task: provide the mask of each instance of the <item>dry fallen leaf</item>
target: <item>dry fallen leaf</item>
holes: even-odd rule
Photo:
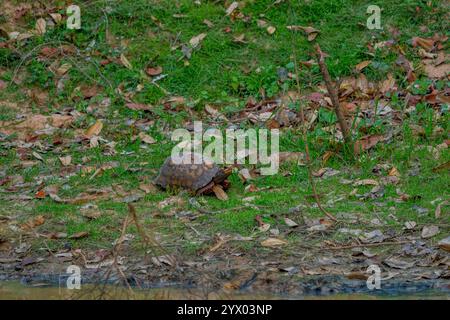
[[[450,252],[450,236],[448,237],[443,239],[438,242],[438,244],[440,248],[449,252]]]
[[[62,22],[62,15],[58,13],[50,13],[50,15],[55,23],[58,24]]]
[[[369,185],[378,186],[379,184],[376,180],[372,179],[361,179],[363,180],[358,180],[353,183],[353,186],[364,186]]]
[[[398,176],[396,177],[400,176],[400,174],[397,168],[395,167],[393,167],[389,170],[388,175],[391,176]]]
[[[42,189],[38,191],[35,194],[35,198],[38,199],[44,199],[46,196],[46,192]]]
[[[396,84],[395,79],[390,72],[387,76],[387,79],[382,82],[380,87],[380,91],[382,94],[386,94],[388,92],[395,91],[396,88],[395,87]]]
[[[38,217],[32,218],[20,227],[25,230],[30,230],[34,228],[43,224],[44,224],[45,220],[44,216],[40,215]]]
[[[203,22],[205,24],[210,28],[214,27],[214,25],[210,20],[206,19],[204,19]]]
[[[439,203],[436,208],[435,211],[435,218],[437,218],[437,219],[441,217],[442,207],[442,206],[446,206],[448,203],[448,201],[444,201],[444,202]]]
[[[281,239],[275,238],[269,238],[261,242],[261,245],[265,247],[273,247],[282,246],[287,244],[287,241]]]
[[[307,36],[308,41],[313,41],[317,36],[320,32],[320,31],[312,27],[305,27],[301,26],[291,25],[292,26],[287,26],[288,29],[293,31],[297,31],[301,30],[305,32]]]
[[[450,64],[439,61],[439,57],[436,59],[425,59],[421,61],[424,63],[424,71],[426,75],[430,78],[437,79],[441,79],[447,77],[450,73]],[[448,59],[448,55],[445,55],[444,61]]]
[[[359,72],[361,71],[369,65],[371,64],[371,61],[369,60],[365,60],[367,61],[364,61],[356,65],[355,69]]]
[[[59,157],[59,159],[62,165],[65,166],[69,166],[71,164],[72,158],[69,154],[68,156],[63,157]]]
[[[47,23],[46,23],[45,19],[41,18],[39,18],[36,23],[36,24],[35,28],[37,33],[40,35],[42,35],[46,33],[46,27]]]
[[[227,16],[231,15],[235,9],[236,10],[238,8],[239,4],[236,0],[235,2],[231,3],[229,7],[227,8],[226,13]]]
[[[126,107],[132,110],[137,110],[148,111],[152,109],[154,107],[151,105],[146,104],[132,103],[128,103],[127,102]]]
[[[405,228],[409,230],[414,229],[416,227],[417,223],[414,221],[409,221],[405,222]]]
[[[96,207],[98,206],[94,206],[94,207],[81,210],[82,215],[86,218],[92,220],[98,219],[102,215],[101,211]]]
[[[296,222],[286,217],[285,216],[284,220],[287,226],[288,225],[290,227],[296,227],[299,225]]]
[[[128,69],[132,69],[132,65],[131,64],[125,56],[126,55],[122,54],[120,56],[120,60],[123,65],[124,66]]]
[[[373,147],[379,142],[385,139],[383,135],[372,135],[370,136],[366,136],[355,142],[354,146],[354,150],[355,154],[358,154],[364,151],[368,150]]]
[[[156,76],[161,74],[163,70],[161,66],[156,66],[158,67],[149,67],[146,69],[146,73],[151,76]]]
[[[89,233],[85,231],[81,231],[81,232],[76,233],[68,237],[70,239],[80,239],[88,236],[89,234]]]
[[[208,104],[206,104],[205,107],[205,111],[209,114],[215,119],[220,119],[226,121],[227,121],[227,118],[220,112],[214,107],[212,105]]]
[[[429,225],[431,226],[424,226],[421,233],[421,237],[425,239],[434,237],[436,235],[439,233],[439,227],[434,225]]]
[[[139,185],[139,189],[143,191],[147,194],[151,193],[155,193],[158,190],[156,186],[152,183],[142,183]]]
[[[196,48],[207,35],[206,33],[202,33],[190,39],[189,44],[194,48]]]
[[[103,127],[103,123],[99,120],[97,120],[96,123],[89,128],[88,129],[85,133],[85,136],[88,138],[90,138],[94,136],[98,136],[100,133]]]
[[[276,28],[272,26],[268,26],[270,27],[266,27],[268,28],[266,29],[268,34],[272,35],[273,34],[276,32]]]
[[[156,143],[156,140],[147,134],[143,133],[145,132],[140,132],[139,135],[139,139],[140,137],[141,141],[147,144],[152,144]]]
[[[412,39],[412,43],[414,47],[419,46],[426,50],[427,51],[431,51],[434,45],[434,41],[433,39],[429,39],[417,37],[413,37]]]

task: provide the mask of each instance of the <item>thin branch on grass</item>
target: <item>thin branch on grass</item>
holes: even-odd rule
[[[325,63],[325,59],[324,54],[321,50],[319,44],[316,44],[315,47],[317,58],[318,63],[323,77],[335,111],[339,124],[341,130],[345,141],[349,145],[351,145],[352,140],[349,128],[347,123],[342,112],[340,105],[337,91],[332,81],[327,67]]]
[[[363,244],[347,245],[332,247],[321,247],[321,249],[336,250],[346,249],[350,249],[360,247],[376,247],[386,245],[398,245],[402,244],[411,243],[411,241],[399,241],[395,242],[389,242],[371,243]]]
[[[321,204],[313,176],[311,162],[312,164],[307,137],[307,129],[306,124],[303,107],[300,103],[299,105],[299,109],[302,131],[302,138],[304,142],[305,147],[306,165],[308,173],[308,177],[316,204],[320,210],[324,214],[333,221],[337,221],[337,219],[324,208]],[[299,73],[297,57],[296,52],[293,45],[293,54],[295,69],[296,77],[296,86],[299,98],[301,95],[299,79]]]

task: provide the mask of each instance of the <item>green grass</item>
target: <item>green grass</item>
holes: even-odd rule
[[[55,134],[67,140],[76,138],[75,129],[83,130],[93,124],[98,117],[95,113],[87,113],[88,107],[109,97],[112,105],[99,116],[104,119],[103,138],[116,142],[116,154],[108,155],[105,144],[88,150],[80,143],[66,143],[62,151],[57,148],[40,153],[46,161],[29,168],[22,168],[18,153],[0,145],[0,169],[7,175],[20,174],[28,184],[46,177],[45,185],[58,185],[60,198],[70,199],[89,189],[119,188],[130,193],[136,193],[140,183],[151,181],[173,145],[163,128],[183,127],[190,116],[189,109],[200,112],[206,102],[221,105],[226,116],[244,107],[246,99],[252,96],[258,99],[275,96],[294,87],[293,81],[279,82],[276,68],[283,67],[293,72],[293,51],[302,62],[313,58],[312,46],[301,33],[290,33],[286,25],[313,26],[321,32],[317,39],[323,50],[331,55],[327,61],[332,77],[341,78],[352,75],[355,64],[365,60],[374,61],[364,72],[370,80],[382,80],[389,71],[395,74],[401,87],[403,75],[395,63],[397,56],[389,50],[380,49],[371,54],[366,45],[392,39],[388,29],[392,27],[402,31],[397,43],[416,66],[420,58],[407,42],[414,36],[430,37],[435,33],[447,33],[443,13],[446,7],[439,1],[401,1],[381,0],[376,2],[341,0],[285,1],[275,6],[273,0],[241,1],[244,6],[241,11],[249,19],[232,21],[226,16],[222,2],[208,1],[199,6],[188,0],[135,1],[116,1],[108,7],[107,21],[101,9],[102,1],[90,5],[82,4],[82,31],[68,31],[61,25],[41,36],[28,39],[19,49],[23,55],[39,45],[52,46],[62,42],[75,44],[82,54],[63,58],[59,62],[73,64],[64,88],[58,95],[53,75],[47,68],[54,60],[37,58],[37,51],[23,64],[27,77],[21,85],[10,84],[7,90],[0,92],[0,121],[12,121],[20,111],[2,105],[1,100],[13,99],[19,103],[26,98],[25,91],[36,87],[49,92],[50,100],[43,110],[32,105],[32,110],[50,114],[68,106],[84,114],[68,129],[59,129]],[[358,213],[368,221],[378,216],[399,230],[405,221],[413,220],[419,223],[447,222],[447,215],[435,221],[433,199],[448,198],[448,171],[432,172],[434,167],[449,160],[448,150],[442,150],[437,160],[426,150],[426,146],[436,146],[446,139],[445,133],[433,135],[433,128],[439,126],[448,131],[448,111],[439,119],[434,119],[431,106],[423,104],[405,120],[400,133],[392,143],[379,145],[356,160],[339,153],[323,164],[320,157],[327,151],[337,151],[336,143],[322,128],[337,121],[327,109],[320,109],[319,124],[309,135],[314,171],[326,165],[342,172],[335,177],[317,180],[317,186],[323,202],[344,198],[327,208],[331,213]],[[235,173],[231,178],[228,203],[205,195],[198,199],[208,211],[224,210],[211,216],[205,215],[194,222],[195,228],[210,238],[219,233],[251,235],[256,233],[255,215],[261,215],[264,221],[282,229],[289,209],[303,203],[302,215],[309,218],[323,217],[322,212],[313,205],[306,167],[285,163],[277,175],[258,178],[251,182],[259,188],[272,188],[254,193],[244,193],[244,186]],[[45,215],[44,231],[61,230],[70,234],[88,230],[89,238],[70,241],[74,246],[107,247],[119,236],[123,220],[127,214],[127,205],[114,196],[111,200],[95,202],[103,214],[99,219],[90,221],[80,215],[80,205],[61,204],[49,199],[31,200],[27,211],[20,215],[21,223],[36,215]],[[200,252],[207,245],[190,241],[188,235],[193,232],[189,225],[172,215],[173,205],[160,211],[157,204],[176,193],[159,191],[145,196],[136,205],[140,219],[148,232],[160,234],[168,242],[181,243],[181,250],[189,254]],[[380,179],[371,172],[375,165],[385,163],[396,167],[401,174],[399,186],[387,186],[383,198],[371,200],[360,200],[349,195],[354,186],[341,184],[341,179]],[[58,159],[61,155],[71,155],[73,165],[99,167],[107,163],[117,162],[117,166],[96,176],[76,171],[68,177]],[[1,48],[0,55],[1,79],[9,82],[20,60],[12,50]],[[141,121],[151,120],[148,133],[159,142],[144,149],[139,140],[131,140],[141,130],[125,124],[127,120]],[[304,145],[297,130],[287,129],[281,134],[281,151],[303,151]],[[383,31],[370,31],[365,28],[368,4],[378,4],[382,9]],[[133,93],[133,101],[155,105],[151,113],[130,110],[124,107],[124,100],[113,91],[119,86],[124,93]],[[317,66],[300,70],[301,90],[309,91],[322,80]],[[208,34],[187,64],[182,58],[181,46],[200,33]],[[103,88],[97,97],[89,101],[74,95],[75,87],[97,84]],[[183,110],[168,110],[159,102],[169,96],[184,96],[188,100]],[[164,78],[155,86],[142,72],[147,65],[163,67]],[[101,66],[99,62],[107,57],[117,59],[123,53],[134,67],[130,70],[117,63]],[[376,120],[366,133],[387,133],[390,127]],[[425,95],[429,82],[420,76],[414,94]],[[258,18],[277,28],[273,36],[257,25]],[[397,202],[396,188],[412,196],[419,196],[406,202]],[[392,109],[401,110],[405,108],[403,97],[392,96]],[[407,124],[421,125],[425,131],[425,136],[415,137]],[[407,174],[415,161],[421,164],[420,172],[416,177]],[[254,196],[253,207],[233,210],[244,205],[243,198]],[[196,210],[188,205],[188,194],[181,193],[186,204],[175,210]],[[426,216],[417,216],[414,205],[429,209]],[[233,42],[233,37],[245,33],[246,44]],[[7,199],[4,211],[18,212]],[[29,27],[34,25],[33,17],[24,17]],[[371,187],[359,187],[358,194],[370,191]],[[204,18],[210,20],[215,26],[210,28],[203,23]],[[238,243],[244,248],[251,249],[254,243]],[[106,38],[106,31],[115,38],[110,44]],[[440,81],[437,86],[448,87],[448,82]],[[26,193],[32,197],[37,190],[33,188]],[[400,220],[396,223],[389,215],[393,214]],[[428,26],[428,32],[420,31],[421,26]],[[51,142],[54,136],[47,136],[44,141]],[[301,215],[295,215],[296,222],[300,223]],[[137,85],[142,85],[142,91],[136,92]],[[62,245],[66,240],[54,240]],[[232,32],[223,32],[229,26]],[[181,14],[187,17],[173,17]]]

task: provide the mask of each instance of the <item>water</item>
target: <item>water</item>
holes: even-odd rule
[[[356,292],[352,293],[342,293],[323,295],[314,295],[310,294],[301,296],[296,296],[246,293],[235,291],[204,292],[198,289],[170,288],[134,289],[109,285],[102,286],[89,284],[85,285],[79,290],[70,290],[49,285],[45,283],[34,283],[32,286],[28,285],[24,285],[17,281],[4,281],[0,283],[0,300],[6,299],[19,300],[60,300],[111,299],[158,300],[162,299],[169,300],[185,299],[189,300],[208,299],[231,299],[236,300],[245,299],[249,300],[262,299],[309,299],[358,300],[362,299],[366,300],[387,299],[430,299],[449,300],[450,294],[444,291],[429,290],[408,294],[403,293],[397,294],[376,294],[360,293]]]

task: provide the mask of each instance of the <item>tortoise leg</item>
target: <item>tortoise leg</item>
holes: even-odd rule
[[[218,199],[225,201],[228,200],[228,196],[224,190],[223,190],[222,186],[218,184],[214,184],[212,188],[212,190]]]
[[[213,185],[214,185],[214,182],[213,181],[211,182],[205,186],[196,191],[196,195],[200,195],[206,192],[206,191],[210,191],[211,190]]]

